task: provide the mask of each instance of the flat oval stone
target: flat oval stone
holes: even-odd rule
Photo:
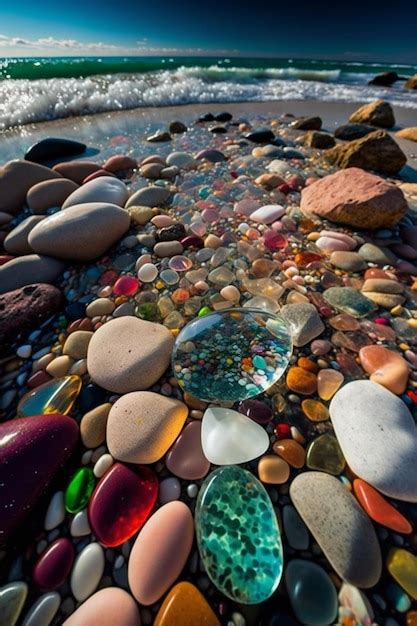
[[[153,626],[220,626],[220,622],[203,596],[195,586],[188,582],[183,581],[175,585],[170,591],[164,600],[157,614]]]
[[[243,401],[239,403],[238,407],[238,411],[243,414],[249,417],[256,422],[260,424],[266,424],[270,422],[273,417],[273,413],[270,407],[265,403],[255,399],[249,399]]]
[[[334,623],[336,619],[338,603],[336,590],[332,581],[324,569],[312,562],[298,559],[294,559],[288,564],[285,574],[285,582],[292,607],[297,618],[301,624],[307,624],[310,626],[322,626]]]
[[[194,319],[181,330],[175,342],[172,359],[174,372],[182,390],[204,401],[238,401],[257,395],[275,383],[282,375],[288,363],[292,350],[292,345],[287,325],[281,317],[251,309],[228,309]]]
[[[134,392],[123,396],[116,401],[110,411],[107,424],[107,443],[109,451],[115,459],[129,463],[151,464],[157,461],[165,454],[181,431],[188,414],[188,408],[184,403],[152,392]]]
[[[370,518],[376,522],[393,530],[399,533],[408,534],[412,532],[412,526],[404,516],[393,506],[379,494],[376,490],[361,479],[355,479],[353,483],[354,492],[358,500]]]
[[[65,581],[71,570],[74,559],[74,547],[70,540],[66,538],[61,538],[56,540],[46,548],[39,558],[33,570],[33,579],[35,584],[43,591],[51,591],[62,585]]]
[[[89,543],[80,553],[77,557],[71,575],[70,586],[75,599],[81,602],[90,596],[96,589],[100,581],[103,574],[105,564],[105,560],[103,548],[97,543]]]
[[[78,188],[78,185],[74,182],[68,179],[62,178],[49,180],[38,183],[30,188],[26,197],[26,202],[28,206],[34,214],[44,214],[49,208],[56,207],[60,207],[70,194]]]
[[[121,545],[136,533],[148,519],[156,503],[158,492],[158,481],[151,469],[146,467],[139,467],[134,470],[120,463],[115,463],[105,474],[97,485],[90,500],[88,507],[88,517],[91,528],[100,543],[111,548]]]
[[[173,474],[185,480],[198,480],[206,476],[210,468],[210,462],[204,455],[201,440],[201,422],[195,421],[186,426],[172,447],[166,455],[165,464],[168,470]]]
[[[350,315],[356,318],[360,318],[365,317],[375,310],[376,308],[375,304],[367,298],[358,290],[353,287],[331,287],[323,292],[324,299],[334,308]]]
[[[388,555],[387,562],[386,562],[388,571],[400,586],[415,600],[417,600],[417,557],[405,549],[399,548],[392,548]]]
[[[257,209],[249,216],[251,220],[261,224],[270,224],[282,217],[285,213],[285,208],[280,205],[266,205]]]
[[[406,405],[395,395],[380,385],[370,381],[358,380],[349,383],[340,389],[330,403],[330,415],[338,441],[348,464],[354,473],[382,493],[390,497],[409,502],[417,502],[417,474],[414,469],[417,452],[417,436],[415,422]]]
[[[89,261],[95,259],[103,254],[123,236],[130,226],[130,217],[127,211],[114,204],[98,202],[87,203],[75,205],[47,217],[34,227],[30,232],[28,238],[29,245],[36,253],[73,261]]]
[[[56,474],[66,463],[78,443],[78,427],[76,421],[64,415],[34,415],[28,418],[10,420],[0,425],[0,483],[2,487],[2,506],[0,510],[0,544],[7,540],[16,528],[24,521]],[[29,466],[31,471],[26,471]]]
[[[105,389],[119,394],[146,389],[153,385],[164,373],[170,362],[172,348],[174,341],[173,337],[169,330],[160,324],[146,321],[130,316],[126,316],[110,321],[99,328],[94,334],[88,346],[87,361],[88,372],[95,382]]]
[[[330,369],[323,369],[318,372],[317,379],[317,390],[319,397],[323,400],[330,400],[343,383],[344,377],[342,373],[336,370]]]
[[[212,463],[216,465],[228,465],[244,463],[252,460],[262,455],[269,448],[269,437],[264,428],[240,413],[231,409],[212,407],[206,410],[202,418],[201,440],[204,456]]]
[[[291,466],[299,469],[304,466],[306,456],[304,448],[296,440],[292,439],[279,439],[273,444],[273,448],[274,452],[287,462]]]
[[[97,626],[97,617],[100,616],[100,626],[137,626],[141,626],[140,614],[136,603],[130,594],[122,589],[115,587],[108,587],[95,593],[74,612],[63,624],[63,626]]]
[[[37,142],[30,147],[26,152],[24,157],[26,161],[30,161],[36,163],[41,163],[45,161],[76,155],[84,153],[87,147],[85,144],[77,141],[60,138],[52,138],[48,137]]]
[[[360,349],[359,356],[363,368],[370,376],[370,380],[383,386],[395,394],[399,395],[403,393],[407,386],[410,370],[406,360],[398,353],[380,345],[369,345]]]
[[[196,532],[199,551],[208,575],[216,587],[225,595],[235,601],[245,604],[257,604],[268,599],[277,588],[281,578],[283,567],[282,543],[275,513],[268,495],[261,483],[249,472],[237,466],[230,466],[217,469],[206,478],[199,492],[195,515]]]
[[[305,395],[310,395],[316,392],[317,386],[317,378],[316,374],[300,367],[294,366],[287,371],[286,382],[288,388],[298,394]]]
[[[345,581],[357,586],[366,588],[374,586],[380,578],[382,566],[380,547],[372,524],[353,496],[339,480],[325,473],[307,472],[296,476],[290,487],[290,496],[295,507],[338,575]]]
[[[150,605],[159,600],[181,573],[191,550],[194,536],[193,518],[190,510],[183,502],[175,501],[166,504],[155,512],[142,529],[130,553],[128,569],[129,586],[134,596],[141,604]]]
[[[17,417],[24,417],[34,415],[43,415],[60,414],[65,415],[69,413],[74,403],[78,396],[82,386],[82,381],[80,377],[73,375],[54,379],[40,385],[33,390],[26,393],[19,402],[17,409]]]
[[[150,186],[138,190],[130,197],[125,206],[125,208],[136,206],[146,206],[153,207],[160,206],[166,203],[172,194],[169,189],[165,187]]]
[[[290,505],[283,506],[282,518],[286,539],[291,547],[296,550],[307,550],[309,545],[309,533],[304,523],[294,507]]]
[[[0,614],[6,626],[15,626],[16,623],[20,615],[28,593],[28,585],[20,581],[16,581],[8,584],[0,588]]]
[[[84,184],[73,192],[65,201],[62,206],[62,209],[66,209],[72,206],[82,204],[94,202],[98,202],[114,204],[121,207],[124,206],[128,196],[128,191],[124,182],[116,178],[108,176],[103,176]]]
[[[26,615],[22,623],[22,626],[38,626],[51,623],[59,608],[61,601],[60,595],[56,592],[50,592],[43,595],[35,601]]]
[[[265,455],[259,460],[258,467],[258,476],[262,483],[271,484],[284,484],[288,480],[290,473],[290,468],[287,462],[283,459],[274,455]]]

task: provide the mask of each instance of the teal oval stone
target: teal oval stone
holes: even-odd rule
[[[90,468],[83,467],[76,471],[69,483],[65,492],[64,501],[66,510],[71,513],[77,513],[86,507],[88,503],[95,486],[95,480],[93,472]]]
[[[237,466],[232,465],[217,469],[208,476],[201,487],[197,501],[195,517],[196,532],[199,551],[208,575],[216,587],[225,595],[235,601],[245,604],[256,604],[267,600],[277,588],[281,578],[283,569],[283,555],[281,538],[275,513],[268,495],[261,483],[249,472]]]
[[[338,601],[336,589],[332,581],[323,568],[312,562],[298,559],[294,559],[287,565],[285,575],[285,583],[293,610],[299,622],[313,626],[323,626],[335,623],[338,607]]]

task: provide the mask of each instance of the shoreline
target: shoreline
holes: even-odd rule
[[[35,142],[57,133],[62,137],[82,141],[88,145],[107,140],[109,136],[136,133],[149,134],[177,119],[187,124],[193,123],[198,116],[208,112],[218,113],[227,110],[236,118],[248,116],[259,118],[259,122],[290,113],[297,117],[319,115],[323,121],[323,129],[332,132],[340,125],[346,123],[351,113],[365,103],[361,101],[355,102],[338,102],[315,100],[278,100],[274,101],[256,102],[246,101],[230,103],[210,103],[155,107],[145,107],[80,116],[24,125],[3,131],[0,135],[0,147],[4,161],[22,157],[26,150]],[[398,128],[415,125],[416,115],[415,109],[403,107],[393,106],[397,126],[389,133],[394,135]],[[410,165],[417,168],[417,143],[395,137],[395,139],[407,156]]]

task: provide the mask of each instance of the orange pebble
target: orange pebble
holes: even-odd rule
[[[180,582],[172,588],[164,600],[158,612],[154,622],[154,626],[220,626],[220,622],[211,608],[199,590],[193,584],[186,582]]]
[[[353,483],[353,487],[355,495],[370,518],[376,522],[397,532],[404,534],[408,534],[412,532],[412,527],[408,520],[381,495],[378,491],[361,479],[355,479]]]
[[[273,445],[273,451],[282,458],[290,465],[298,469],[304,466],[306,454],[304,449],[297,441],[290,439],[283,439],[276,441]]]
[[[406,626],[417,626],[417,611],[409,611],[406,615]]]
[[[326,406],[319,401],[310,399],[305,399],[307,400],[303,400],[301,405],[303,411],[308,418],[309,419],[314,422],[319,422],[324,421],[329,419],[329,412]]]
[[[297,362],[297,365],[302,368],[306,370],[312,372],[316,374],[319,369],[318,365],[309,359],[305,357],[300,357]]]
[[[313,373],[299,367],[291,367],[288,371],[286,379],[287,386],[292,391],[304,395],[310,395],[316,392],[317,386],[317,376]]]

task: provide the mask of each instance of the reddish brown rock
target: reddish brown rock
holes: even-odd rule
[[[0,167],[0,210],[13,215],[18,213],[22,208],[24,204],[28,190],[36,184],[42,181],[60,178],[61,176],[59,172],[32,162],[15,160],[7,162],[3,167]]]
[[[36,214],[42,214],[52,207],[60,207],[65,201],[70,194],[78,188],[78,186],[74,181],[63,178],[45,181],[38,183],[30,188],[26,197],[26,202],[30,209]]]
[[[378,130],[370,133],[360,139],[346,143],[340,144],[329,150],[324,153],[325,158],[333,164],[341,168],[345,168],[358,167],[367,170],[376,171],[390,175],[394,175],[398,173],[407,162],[407,157],[389,134],[382,130]]]
[[[131,170],[137,168],[137,162],[132,158],[126,155],[115,155],[106,160],[103,166],[103,169],[113,173],[126,170]]]
[[[394,226],[405,214],[408,207],[402,191],[396,186],[375,175],[366,172],[358,168],[350,168],[327,176],[302,191],[301,204],[301,211],[308,216],[313,215],[338,223],[346,224],[358,228],[367,228],[374,229]]]
[[[98,170],[101,169],[100,165],[91,161],[83,160],[77,160],[60,163],[53,167],[53,171],[79,184],[81,184],[86,177]]]
[[[395,120],[393,110],[389,103],[381,100],[377,100],[362,106],[351,115],[348,122],[357,123],[367,123],[382,128],[392,128],[395,124]]]
[[[9,341],[15,341],[20,332],[32,329],[39,325],[39,323],[59,310],[62,302],[62,295],[59,289],[51,285],[45,284],[32,284],[6,293],[0,296],[0,345]]]

